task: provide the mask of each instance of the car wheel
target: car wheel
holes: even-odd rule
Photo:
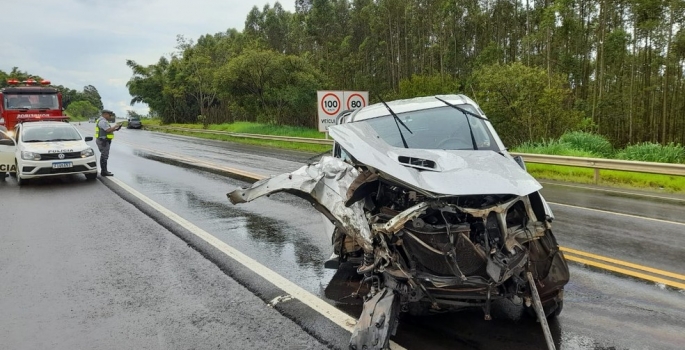
[[[85,176],[88,181],[92,181],[96,179],[97,177],[97,173],[86,173]]]
[[[560,315],[563,309],[563,300],[562,300],[558,302],[557,307],[551,314],[547,316],[550,319],[554,318]]]
[[[18,186],[25,186],[27,184],[27,180],[22,178],[19,172],[17,172],[16,178]]]

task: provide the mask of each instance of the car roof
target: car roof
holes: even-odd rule
[[[455,105],[468,104],[473,106],[484,118],[485,115],[477,104],[467,96],[463,95],[452,94],[450,95],[433,95],[408,99],[404,99],[387,102],[388,105],[396,114],[447,106],[435,97],[437,97]],[[358,110],[350,116],[350,121],[354,122],[384,116],[391,115],[386,107],[381,103],[377,103]]]
[[[31,127],[52,126],[60,126],[71,127],[75,127],[69,123],[64,122],[60,121],[33,121],[31,122],[27,122],[21,123],[22,127]]]

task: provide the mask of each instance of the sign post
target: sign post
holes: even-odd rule
[[[339,113],[345,110],[350,110],[365,107],[368,103],[368,91],[339,91],[317,91],[318,119],[318,130],[327,134],[327,130],[329,126],[335,125],[336,119]]]

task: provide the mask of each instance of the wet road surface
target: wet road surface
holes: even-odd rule
[[[329,238],[323,235],[320,216],[308,203],[288,195],[276,195],[240,206],[233,206],[226,200],[225,193],[247,183],[206,172],[169,165],[148,158],[145,148],[154,148],[266,175],[276,174],[295,169],[313,155],[309,153],[276,151],[262,148],[139,131],[126,131],[118,134],[112,148],[110,163],[116,177],[190,221],[306,289],[323,297],[323,290],[333,275],[332,271],[323,269],[322,262],[330,255]],[[682,331],[685,327],[685,294],[681,291],[571,263],[572,280],[566,288],[564,313],[550,324],[559,349],[680,349],[685,338]],[[565,205],[551,205],[557,218],[553,225],[561,245],[685,274],[683,226],[676,223],[650,221],[643,218],[631,218],[566,206],[582,206],[668,220],[679,220],[682,201],[658,201],[663,208],[653,215],[640,209],[652,205],[654,201],[639,197],[632,202],[610,200],[599,191],[590,190],[588,196],[579,195],[580,190],[546,184],[545,196],[549,201]],[[480,311],[422,318],[405,318],[401,324],[396,341],[409,349],[496,349],[545,349],[544,340],[537,323],[526,320],[511,320],[516,314],[489,322],[484,321]],[[83,133],[90,134],[91,124]]]
[[[159,162],[148,167],[161,168],[145,180],[135,179],[138,188],[161,187],[174,190],[173,198],[187,198],[171,204],[156,190],[151,195],[173,207],[175,212],[191,214],[208,231],[235,246],[291,280],[321,295],[333,272],[322,268],[321,264],[330,254],[328,238],[323,236],[319,216],[306,202],[285,194],[280,194],[239,206],[233,206],[225,200],[225,193],[247,183],[200,171],[172,166]],[[553,327],[559,347],[568,349],[603,348],[680,348],[685,337],[680,331],[685,325],[685,294],[662,286],[571,263],[572,281],[566,289],[565,311]],[[543,194],[551,203],[556,216],[554,227],[561,245],[679,273],[685,273],[685,240],[683,226],[678,224],[683,207],[683,201],[650,198],[621,194],[618,201],[616,193],[547,184]],[[421,348],[427,344],[437,348],[453,348],[457,346],[476,349],[498,348],[504,344],[513,349],[546,348],[538,324],[534,322],[503,320],[491,323],[482,321],[482,313],[478,311],[467,316],[453,315],[403,321],[398,332],[398,341],[409,348]],[[264,175],[271,175],[298,168],[313,155],[308,153],[283,151],[155,133],[122,134],[121,153],[127,163],[138,157],[133,164],[128,164],[122,169],[135,169],[138,161],[149,161],[135,149],[159,147],[166,152],[193,157]],[[572,206],[614,211],[641,217],[625,217]],[[661,217],[641,208],[661,205]],[[429,342],[422,334],[428,331],[436,332]],[[647,220],[643,217],[677,221],[673,223]],[[492,337],[493,327],[499,335]],[[532,338],[535,346],[529,347]]]
[[[34,181],[27,187],[19,187],[14,179],[0,180],[0,212],[3,218],[0,253],[0,349],[299,349],[327,349],[293,322],[280,314],[160,225],[112,192],[99,181],[87,182],[82,175]]]

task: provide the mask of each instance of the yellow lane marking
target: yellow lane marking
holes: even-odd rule
[[[587,265],[596,267],[607,270],[642,279],[658,283],[685,290],[685,283],[681,283],[658,277],[649,275],[642,273],[602,263],[597,262],[590,260],[565,254],[565,258],[568,260],[578,262]]]
[[[553,202],[547,202],[550,204],[567,207],[597,212],[601,213],[614,215],[645,220],[663,223],[679,225],[685,226],[685,223],[653,218],[629,214],[622,213],[590,208],[583,207]]]
[[[678,279],[685,280],[685,275],[678,274],[611,258],[601,256],[565,247],[559,248],[566,253],[565,256],[568,260],[574,261],[627,275],[660,283],[679,288],[685,289],[685,284],[680,283],[657,277],[652,276],[637,272],[569,255],[567,254],[574,254],[591,258],[648,272]],[[191,158],[181,155],[164,152],[143,147],[124,141],[121,142],[141,150],[162,155],[166,155],[181,160],[192,163],[201,164],[215,169],[222,170],[257,180],[265,178],[266,176],[256,174],[232,168],[220,166],[209,162]],[[626,214],[617,213],[556,203],[552,203],[563,206],[566,206],[624,216],[647,219],[669,223],[682,224],[680,223],[642,217]]]
[[[593,259],[598,260],[604,261],[610,263],[648,272],[685,281],[685,275],[678,274],[632,263],[616,259],[606,257],[585,252],[569,248],[563,247],[559,247],[563,252],[588,257]]]

